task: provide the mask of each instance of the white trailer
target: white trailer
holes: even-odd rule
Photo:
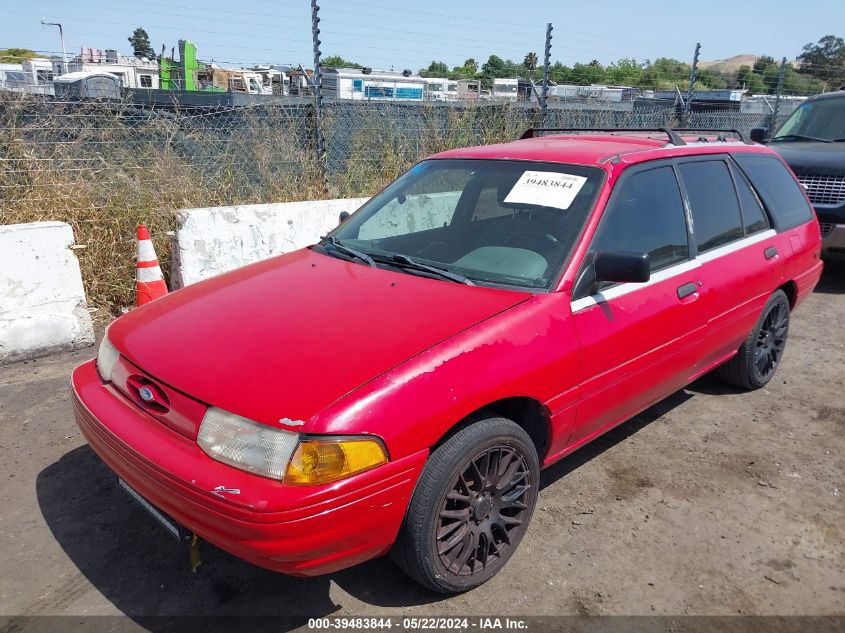
[[[503,101],[516,101],[518,97],[518,92],[519,78],[494,78],[493,80],[492,95],[493,99]]]
[[[458,84],[457,80],[452,80],[445,78],[434,78],[431,77],[422,79],[425,85],[425,100],[430,101],[452,101],[457,100],[457,90]]]
[[[53,75],[58,76],[68,73],[88,72],[93,73],[107,73],[117,76],[121,83],[121,87],[136,89],[158,89],[160,85],[158,64],[144,57],[125,56],[121,55],[114,49],[103,50],[83,47],[80,53],[66,64],[61,61],[52,61]]]
[[[323,68],[322,88],[324,96],[353,100],[396,101],[420,101],[424,99],[426,84],[423,78],[412,74],[408,71],[399,72],[385,71],[375,71],[369,68],[358,69],[346,68]]]

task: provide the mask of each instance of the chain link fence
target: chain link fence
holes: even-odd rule
[[[317,155],[315,110],[311,101],[231,108],[141,108],[130,103],[62,100],[0,91],[0,224],[56,219],[72,224],[78,242],[87,246],[79,254],[90,302],[105,315],[132,303],[134,228],[139,221],[149,224],[166,271],[169,257],[168,232],[176,227],[176,211],[182,208],[371,195],[426,155],[455,147],[511,141],[540,120],[537,104],[484,102],[428,103],[325,101],[322,122],[325,156]],[[652,128],[681,124],[675,107],[638,111],[633,107],[567,102],[550,102],[545,123],[547,127]],[[772,126],[771,116],[724,111],[692,112],[685,124],[690,127],[735,128],[747,133],[752,127]]]

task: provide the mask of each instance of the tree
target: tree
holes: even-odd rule
[[[765,71],[770,67],[777,64],[776,60],[772,57],[767,55],[763,55],[758,57],[753,66],[753,72],[760,74],[765,74]]]
[[[529,73],[535,70],[537,66],[538,62],[538,58],[537,54],[533,52],[528,52],[523,61],[523,66]]]
[[[845,85],[845,42],[843,38],[832,35],[825,35],[816,44],[810,43],[806,44],[798,58],[801,63],[801,72],[812,76],[827,82],[829,88],[838,88]]]
[[[612,63],[607,67],[605,79],[612,85],[623,86],[638,86],[641,80],[643,73],[643,66],[633,58],[622,58]]]
[[[468,71],[472,76],[478,73],[479,66],[477,61],[473,58],[469,58],[464,61],[463,68]]]
[[[572,69],[558,61],[551,65],[549,76],[551,81],[553,81],[557,84],[567,84],[573,82],[572,75]]]
[[[767,92],[767,86],[762,76],[753,72],[753,67],[746,65],[742,65],[737,71],[736,78],[734,82],[734,87],[743,89],[747,92],[754,94],[763,94]]]
[[[676,59],[662,57],[647,65],[643,72],[641,87],[655,89],[671,90],[678,86],[685,86],[685,82],[688,82],[691,69],[689,65]]]
[[[572,77],[575,84],[582,85],[596,84],[603,83],[605,78],[605,70],[598,60],[593,60],[588,64],[577,63],[573,66],[572,73]]]
[[[444,62],[432,61],[427,69],[421,69],[419,73],[421,77],[447,77],[449,73],[448,67]]]
[[[519,66],[511,60],[504,60],[496,55],[490,55],[487,61],[481,66],[481,75],[482,85],[487,88],[491,87],[495,78],[508,78],[517,77],[520,73],[521,66]]]
[[[359,69],[364,67],[362,65],[345,59],[338,55],[333,55],[325,57],[321,61],[321,66],[328,68],[354,68]]]
[[[152,59],[156,56],[155,55],[150,43],[149,37],[146,31],[141,27],[139,27],[134,30],[132,35],[127,39],[132,46],[134,56],[143,56]]]
[[[25,60],[39,57],[39,54],[32,50],[23,48],[9,48],[7,49],[0,49],[0,63],[6,63],[17,64],[21,63]]]

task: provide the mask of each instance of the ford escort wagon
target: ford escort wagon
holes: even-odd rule
[[[804,191],[779,155],[733,131],[683,130],[598,131],[531,129],[517,142],[444,151],[416,164],[314,245],[196,283],[121,316],[106,329],[97,358],[76,368],[71,381],[76,418],[84,436],[126,489],[175,534],[191,534],[256,565],[293,575],[326,574],[387,553],[417,582],[439,592],[461,592],[480,585],[504,567],[527,531],[539,493],[539,471],[714,369],[725,381],[750,391],[767,385],[783,359],[791,313],[813,289],[821,274],[819,225]]]

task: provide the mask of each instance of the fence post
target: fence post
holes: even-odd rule
[[[319,23],[319,8],[317,0],[311,0],[312,20],[312,29],[314,73],[315,119],[315,144],[318,164],[321,174],[324,192],[328,193],[327,176],[325,164],[325,154],[324,139],[322,129],[322,79],[320,41],[319,36],[320,32]]]
[[[546,117],[548,90],[550,61],[552,32],[553,28],[551,23],[547,23],[545,39],[544,60],[541,95],[541,112],[542,124],[546,126]]]
[[[767,134],[768,138],[772,136],[776,129],[780,106],[780,102],[783,89],[785,70],[787,58],[783,56],[779,71],[778,80],[776,89],[775,102],[771,118],[771,122],[768,127]]]
[[[695,49],[690,75],[688,90],[683,110],[683,121],[685,126],[687,124],[691,110],[691,103],[694,91],[694,87],[697,79],[697,73],[701,44],[697,42]]]

